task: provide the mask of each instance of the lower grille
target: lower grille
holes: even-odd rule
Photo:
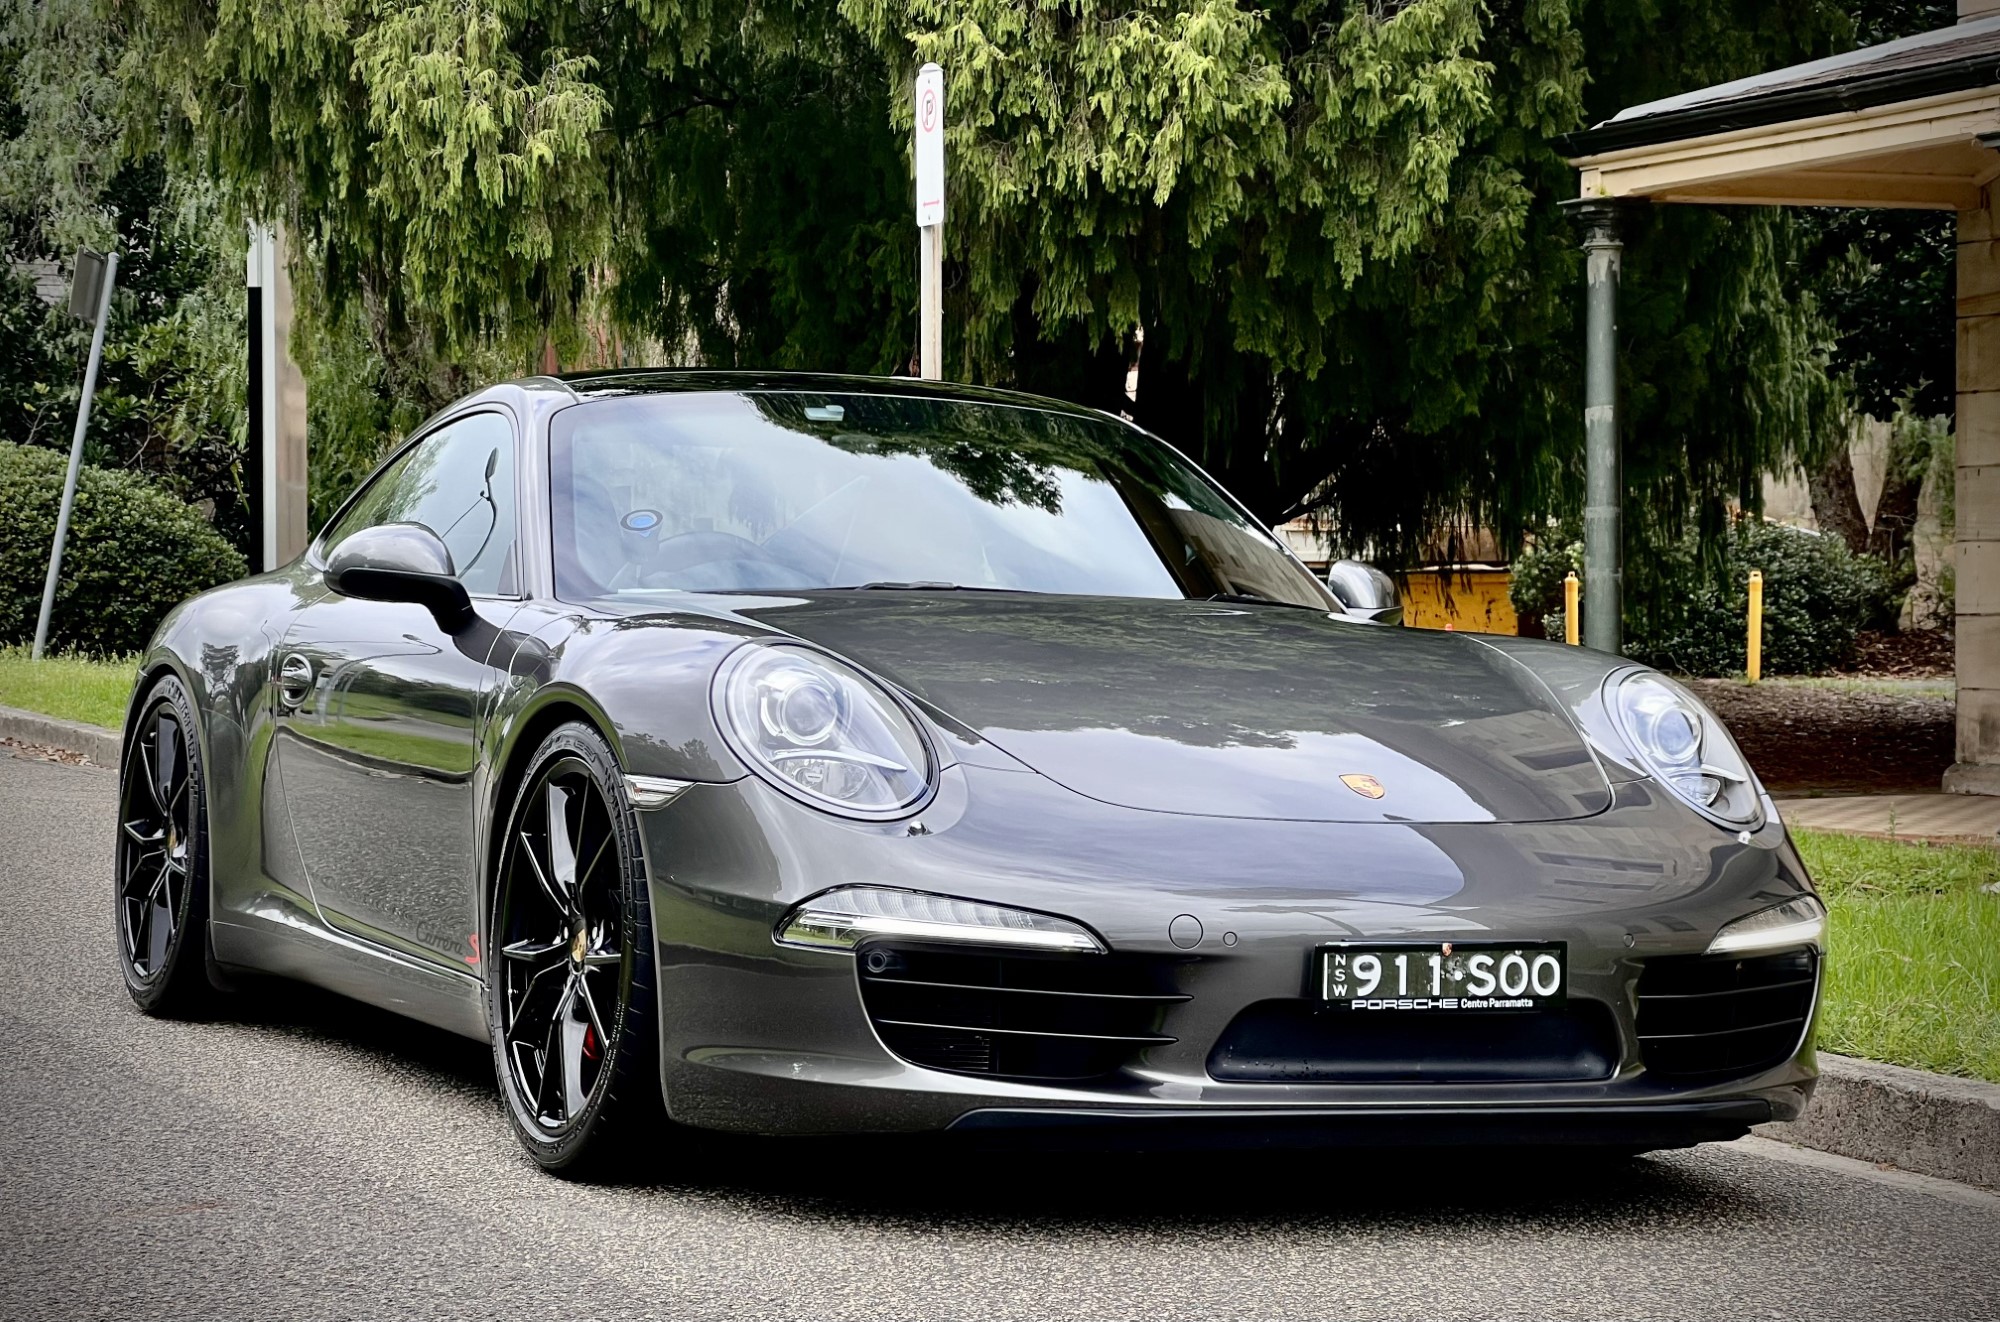
[[[884,1044],[895,1054],[920,1066],[957,1073],[1026,1079],[1077,1081],[1111,1073],[1146,1048],[1176,1041],[1159,1030],[1166,1008],[1189,998],[1172,990],[1171,964],[1115,955],[1073,955],[955,950],[873,942],[856,953],[863,1004]]]
[[[1753,957],[1707,956],[1649,959],[1638,983],[1637,1029],[1643,1064],[1652,1075],[1681,1079],[1717,1078],[1750,1074],[1782,1063],[1798,1046],[1811,1013],[1817,974],[1817,954],[1803,950]]]
[[[1610,1077],[1617,1061],[1617,1028],[1607,1005],[1578,999],[1558,1008],[1531,1014],[1464,1012],[1371,1012],[1328,1008],[1310,1000],[1266,1000],[1249,1006],[1232,1021],[1210,1054],[1207,1071],[1216,1080],[1273,1083],[1502,1082],[1582,1081]]]

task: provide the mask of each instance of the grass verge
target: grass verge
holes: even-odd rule
[[[46,656],[39,662],[30,660],[30,649],[25,646],[0,647],[0,704],[115,730],[121,726],[135,676],[134,659],[95,660],[72,655]]]
[[[1885,841],[1798,829],[1792,835],[1830,909],[1827,979],[1818,1043],[1828,1050],[1904,1066],[2000,1082],[2000,892],[2000,851],[1985,847]]]

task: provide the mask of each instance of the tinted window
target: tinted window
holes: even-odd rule
[[[323,544],[330,549],[356,530],[394,522],[410,522],[425,525],[446,543],[459,577],[470,592],[488,595],[513,592],[512,552],[515,534],[514,442],[511,424],[499,414],[481,413],[459,420],[425,438],[386,467],[326,533]]]
[[[552,512],[558,592],[571,599],[657,591],[790,591],[917,583],[1050,593],[1146,597],[1248,595],[1323,609],[1333,603],[1325,590],[1272,538],[1172,451],[1120,423],[1019,407],[865,394],[718,393],[591,400],[556,414],[551,431]]]

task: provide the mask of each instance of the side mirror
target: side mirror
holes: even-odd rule
[[[1403,609],[1394,580],[1371,564],[1351,559],[1341,559],[1330,564],[1326,579],[1327,586],[1341,603],[1348,618],[1397,626],[1402,623]]]
[[[324,580],[334,592],[358,599],[419,604],[428,609],[440,628],[454,634],[470,624],[474,616],[468,592],[456,576],[450,551],[435,533],[419,523],[393,523],[362,529],[345,538],[330,553]]]

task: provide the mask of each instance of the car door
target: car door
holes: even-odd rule
[[[331,925],[424,961],[468,971],[477,961],[475,776],[481,699],[495,687],[489,654],[517,608],[515,425],[504,412],[477,412],[450,420],[407,447],[343,511],[315,548],[315,563],[356,530],[393,522],[421,523],[443,539],[478,616],[469,627],[447,633],[421,605],[346,598],[325,588],[298,613],[275,656],[276,740],[283,799],[307,883],[322,917]]]

